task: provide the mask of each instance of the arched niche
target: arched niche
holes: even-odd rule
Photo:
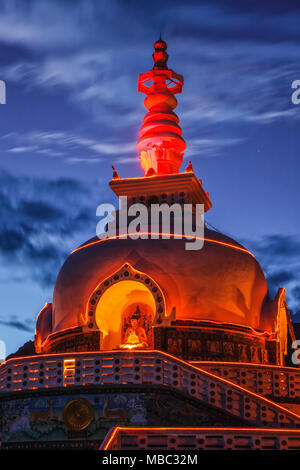
[[[90,297],[87,308],[87,329],[93,329],[100,330],[100,347],[102,350],[125,349],[131,349],[136,348],[145,349],[153,347],[153,325],[162,323],[165,316],[165,303],[163,294],[160,288],[155,281],[146,274],[136,270],[130,264],[125,264],[116,272],[99,284]]]

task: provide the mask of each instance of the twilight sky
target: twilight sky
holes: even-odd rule
[[[145,110],[142,95],[137,93],[137,75],[152,68],[152,47],[160,32],[168,44],[169,67],[184,75],[185,83],[177,110],[187,147],[185,158],[192,161],[195,173],[203,179],[204,188],[209,191],[214,208],[205,216],[208,223],[241,242],[255,254],[266,274],[272,296],[280,285],[286,288],[290,309],[300,317],[300,230],[299,213],[300,191],[300,142],[299,137],[300,107],[291,102],[292,82],[300,79],[300,5],[298,1],[184,1],[48,0],[0,0],[0,77],[7,85],[7,104],[0,107],[0,336],[7,344],[8,354],[33,337],[36,316],[46,301],[51,301],[55,278],[65,258],[72,249],[95,234],[97,205],[103,202],[116,202],[108,186],[112,174],[111,165],[115,164],[121,177],[142,175],[135,144]]]

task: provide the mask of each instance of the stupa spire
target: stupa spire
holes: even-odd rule
[[[160,32],[160,37],[158,41],[155,42],[154,47],[154,52],[152,55],[154,63],[154,65],[153,69],[161,69],[165,70],[168,69],[167,64],[168,57],[168,53],[166,52],[167,48],[167,46],[166,42],[162,40],[161,34]]]
[[[154,61],[154,65],[153,69],[139,76],[138,87],[138,91],[147,95],[144,101],[145,106],[149,111],[144,118],[142,126],[139,133],[140,137],[137,144],[137,148],[139,152],[141,165],[146,176],[178,173],[183,157],[183,153],[186,147],[185,141],[182,137],[182,131],[179,125],[179,118],[173,111],[177,105],[177,100],[174,95],[181,92],[184,81],[182,76],[167,67],[168,56],[166,42],[162,40],[160,35],[160,39],[154,43],[154,52],[152,56]]]

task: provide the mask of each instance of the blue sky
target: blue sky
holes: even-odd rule
[[[0,338],[6,341],[8,354],[33,337],[36,316],[46,301],[50,301],[56,275],[67,254],[79,244],[95,234],[97,204],[115,200],[108,187],[113,163],[122,177],[142,175],[135,146],[144,113],[143,96],[137,93],[137,75],[152,68],[152,47],[160,32],[168,44],[169,66],[186,78],[177,110],[187,147],[185,160],[191,159],[195,171],[210,194],[214,206],[205,219],[213,226],[242,242],[255,253],[265,272],[273,295],[278,286],[286,286],[290,309],[300,313],[300,292],[299,153],[300,107],[291,102],[292,81],[300,78],[300,2],[178,1],[83,1],[0,0],[0,78],[7,84],[7,104],[0,107]]]

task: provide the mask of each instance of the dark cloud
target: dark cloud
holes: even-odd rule
[[[275,234],[277,235],[272,235],[266,236],[262,239],[257,247],[258,252],[267,256],[271,258],[275,256],[286,257],[299,257],[300,251],[300,241],[297,237]]]
[[[8,326],[21,331],[28,332],[32,333],[34,329],[34,323],[32,319],[26,319],[26,321],[23,321],[19,319],[20,318],[15,315],[7,319],[4,319],[0,318],[0,325],[3,325]]]
[[[271,293],[274,295],[278,287],[285,287],[288,302],[292,311],[300,311],[300,238],[295,236],[291,236],[275,234],[271,234],[256,240],[246,240],[245,245],[253,252],[260,263],[265,273]]]
[[[29,56],[23,53],[11,63],[0,68],[1,76],[10,82],[23,85],[27,91],[38,88],[49,93],[59,90],[67,91],[71,102],[89,113],[93,119],[101,122],[100,132],[105,139],[115,138],[117,128],[122,141],[135,140],[132,130],[142,118],[142,100],[138,99],[136,92],[137,74],[152,67],[151,46],[158,32],[162,31],[170,46],[170,66],[188,77],[181,102],[182,116],[189,125],[185,135],[190,138],[199,131],[199,122],[204,125],[220,122],[253,122],[260,124],[289,117],[300,118],[289,98],[291,84],[298,70],[300,38],[299,25],[300,11],[290,5],[265,7],[260,4],[237,7],[236,2],[153,1],[149,3],[134,1],[128,2],[118,1],[102,2],[78,0],[75,8],[72,2],[33,2],[19,14],[19,2],[5,3],[0,20],[0,40],[14,47],[21,44],[33,53]],[[176,54],[176,68],[171,54]],[[11,30],[20,32],[12,35]]]
[[[22,213],[29,218],[36,219],[51,221],[56,220],[64,216],[63,211],[55,208],[48,204],[35,201],[22,201],[19,206],[18,210]]]
[[[24,235],[16,230],[3,228],[1,232],[0,243],[0,250],[3,252],[11,253],[16,251],[22,248],[24,244]]]
[[[266,276],[270,277],[270,281],[274,283],[279,286],[284,286],[291,281],[296,280],[298,279],[297,274],[296,276],[293,272],[284,270],[283,270],[272,272],[273,273]]]
[[[219,6],[222,5],[226,8],[230,9],[234,11],[250,13],[254,11],[260,12],[268,16],[283,14],[287,12],[300,12],[300,3],[296,0],[285,0],[283,3],[282,0],[274,0],[271,2],[261,2],[261,0],[255,0],[239,2],[235,0],[211,0],[211,3],[215,4]]]
[[[72,179],[47,180],[42,178],[36,179],[14,176],[7,172],[0,171],[0,198],[3,202],[0,214],[0,260],[7,273],[5,277],[12,280],[18,280],[23,277],[28,277],[41,286],[49,287],[53,286],[60,267],[70,252],[77,246],[94,234],[97,221],[95,213],[97,205],[105,200],[105,193],[100,200],[102,191],[101,186],[95,180],[92,185],[84,184]]]
[[[291,317],[293,322],[300,323],[300,311],[298,312],[294,312],[290,310]]]
[[[297,300],[299,303],[300,306],[300,285],[299,285],[297,286],[296,287],[292,289],[291,293],[295,300]]]

